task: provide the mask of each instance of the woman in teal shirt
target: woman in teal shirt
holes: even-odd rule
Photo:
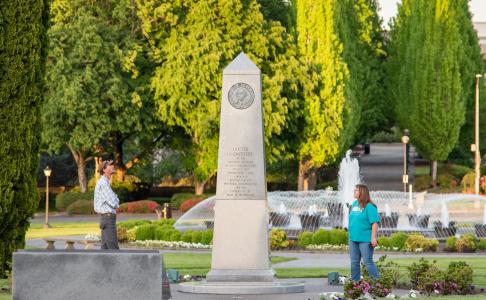
[[[361,257],[371,278],[378,279],[380,275],[373,259],[373,255],[374,249],[377,245],[377,236],[378,224],[380,221],[376,205],[371,201],[369,191],[366,185],[358,184],[355,189],[354,196],[356,199],[353,203],[349,215],[349,246],[351,266],[351,279],[358,282],[361,278],[360,271],[360,263]]]

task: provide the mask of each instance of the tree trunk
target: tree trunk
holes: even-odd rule
[[[78,150],[74,150],[70,144],[68,144],[68,148],[69,148],[72,154],[77,166],[78,175],[78,179],[80,190],[83,193],[87,191],[87,178],[85,170],[86,168],[86,160],[82,151]]]
[[[433,162],[432,160],[431,171],[432,174],[431,174],[434,186],[436,186],[437,176],[437,162],[435,159]]]
[[[116,135],[115,142],[114,141],[115,159],[116,172],[115,176],[117,181],[124,181],[127,169],[123,161],[123,143],[120,138],[119,135]]]
[[[79,180],[80,190],[83,194],[84,193],[87,191],[87,178],[85,170],[86,164],[85,160],[81,157],[76,163],[77,163],[78,176]]]
[[[204,188],[207,181],[201,181],[195,180],[195,194],[198,195],[202,195],[204,192]]]
[[[94,158],[95,162],[95,178],[97,182],[100,179],[101,175],[99,172],[99,168],[101,161],[102,163],[102,158],[100,157],[96,157]]]
[[[301,191],[314,190],[316,186],[317,176],[317,171],[315,168],[311,167],[309,161],[304,161],[300,160],[299,162],[298,181],[298,191]]]

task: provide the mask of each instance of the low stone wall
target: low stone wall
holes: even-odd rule
[[[157,300],[163,299],[162,290],[162,255],[157,251],[133,251],[123,250],[119,251],[103,250],[86,251],[78,250],[56,250],[52,251],[40,250],[23,250],[13,253],[13,300],[35,299],[40,300],[89,299],[120,300],[125,299],[130,300],[134,299]]]

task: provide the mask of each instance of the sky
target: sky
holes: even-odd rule
[[[388,22],[390,18],[396,15],[397,11],[397,2],[400,2],[400,0],[377,0],[380,4],[381,9],[380,14],[383,19],[383,23],[388,29]],[[473,15],[473,22],[486,22],[486,0],[470,0],[470,10]]]

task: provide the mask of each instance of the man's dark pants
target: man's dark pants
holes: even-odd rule
[[[116,218],[116,214],[102,214],[100,219],[101,239],[101,249],[119,249],[118,241],[117,237]]]

